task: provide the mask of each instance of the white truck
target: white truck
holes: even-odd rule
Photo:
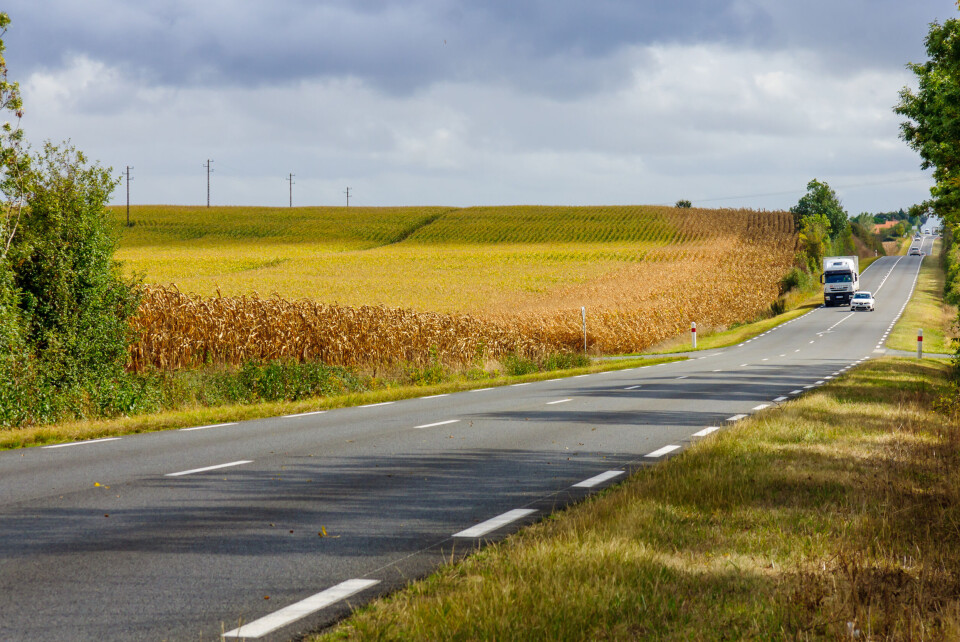
[[[823,257],[823,271],[820,282],[824,284],[824,306],[841,305],[849,305],[854,293],[859,292],[859,256],[839,256],[835,257]]]

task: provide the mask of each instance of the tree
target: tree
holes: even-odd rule
[[[848,216],[835,193],[827,183],[813,179],[807,185],[807,192],[791,210],[793,214],[796,228],[800,229],[804,218],[823,214],[828,223],[828,231],[833,238],[839,237],[844,231],[848,224]]]
[[[37,421],[47,421],[92,410],[98,414],[110,413],[119,401],[111,396],[125,375],[130,317],[136,312],[138,300],[135,284],[124,280],[113,257],[116,246],[115,227],[105,206],[116,183],[109,170],[88,162],[84,155],[69,145],[57,146],[47,143],[39,154],[29,155],[19,121],[23,111],[18,85],[8,80],[5,62],[0,55],[0,109],[9,117],[0,130],[0,188],[5,198],[0,215],[0,425],[17,425]],[[0,54],[3,50],[2,38],[10,21],[6,14],[0,12]]]
[[[690,200],[685,199],[681,199],[676,202],[675,207],[678,208],[691,208],[692,204]]]
[[[25,181],[29,160],[23,151],[23,132],[19,125],[22,114],[22,100],[18,83],[9,81],[4,53],[5,49],[3,38],[10,23],[10,17],[4,12],[0,12],[0,110],[9,116],[0,129],[0,169],[2,176],[0,187],[6,198],[0,218],[0,260],[6,256],[13,238],[18,230],[23,208],[23,197],[26,190]]]
[[[25,336],[35,355],[44,365],[44,375],[62,387],[78,385],[122,372],[127,356],[127,321],[137,308],[131,287],[124,282],[113,256],[116,246],[115,227],[105,206],[116,183],[108,169],[89,164],[84,154],[69,146],[60,147],[47,143],[43,152],[36,155],[30,179],[31,190],[27,197],[28,212],[10,248],[9,257],[14,269],[14,284],[18,292]]]
[[[819,271],[822,264],[822,259],[830,249],[829,222],[825,215],[818,213],[801,218],[799,241],[801,249],[802,259],[807,265],[803,266],[811,273],[815,273]]]
[[[915,93],[905,86],[900,93],[900,103],[894,108],[894,112],[909,119],[901,123],[901,138],[922,157],[922,169],[934,168],[935,187],[931,188],[932,204],[935,213],[954,223],[960,222],[960,118],[960,21],[951,18],[941,25],[936,22],[931,24],[925,43],[929,60],[923,64],[911,63],[906,66],[917,76],[919,90]]]

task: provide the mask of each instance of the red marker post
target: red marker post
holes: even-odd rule
[[[696,350],[697,346],[696,322],[695,322],[691,322],[692,349]]]
[[[918,330],[917,345],[917,358],[922,360],[922,352],[923,330],[921,329]]]

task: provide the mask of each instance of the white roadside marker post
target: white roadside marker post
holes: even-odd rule
[[[692,349],[696,351],[697,345],[696,322],[691,322]]]
[[[921,329],[918,330],[917,345],[917,358],[922,360],[922,352],[923,330]]]

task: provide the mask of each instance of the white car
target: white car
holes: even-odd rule
[[[851,300],[851,311],[864,310],[875,311],[875,301],[871,292],[867,291],[859,291],[854,294]]]
[[[909,255],[914,256],[914,255],[918,256],[922,256],[922,253],[919,247],[915,246],[912,246],[909,251]]]

